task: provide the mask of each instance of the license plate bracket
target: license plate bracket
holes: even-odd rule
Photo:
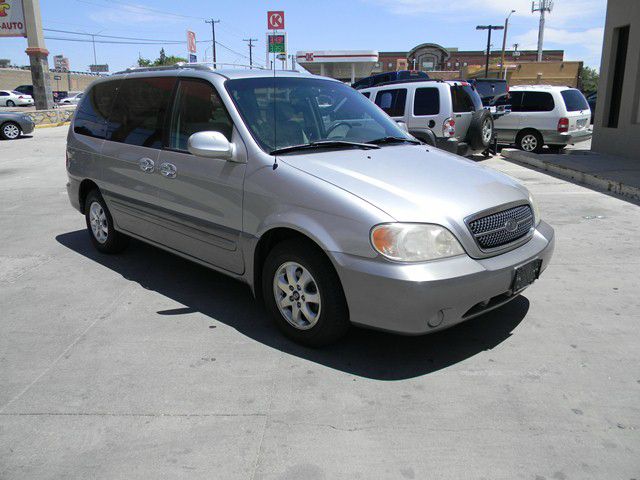
[[[534,282],[539,277],[542,264],[542,260],[536,259],[515,269],[511,290],[514,294],[522,290]]]

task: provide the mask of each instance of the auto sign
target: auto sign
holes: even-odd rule
[[[0,37],[26,37],[26,29],[22,4],[22,0],[0,0]]]

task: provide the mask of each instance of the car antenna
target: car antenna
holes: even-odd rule
[[[275,52],[274,54],[274,59],[272,64],[273,66],[273,113],[274,119],[273,117],[274,133],[274,148],[277,149],[277,133],[276,102],[277,101],[276,94],[276,71]],[[273,170],[278,169],[277,156],[275,153],[274,158]]]

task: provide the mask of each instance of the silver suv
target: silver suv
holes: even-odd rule
[[[67,149],[68,193],[72,205],[85,215],[90,240],[101,253],[121,252],[131,236],[248,283],[286,335],[307,345],[321,345],[336,340],[353,324],[409,334],[421,334],[449,327],[508,302],[534,281],[549,263],[554,246],[554,231],[541,218],[526,188],[506,176],[418,142],[357,91],[337,81],[293,72],[217,71],[208,68],[183,66],[179,68],[124,72],[93,83],[77,108],[68,136]]]
[[[484,108],[479,94],[468,82],[415,79],[416,80],[393,81],[374,87],[358,90],[377,105],[395,120],[405,122],[410,133],[424,142],[450,152],[465,156],[487,152],[494,138],[493,118],[490,112]]]

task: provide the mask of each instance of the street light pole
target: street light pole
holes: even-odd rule
[[[516,11],[512,9],[508,16],[506,17],[505,22],[503,36],[502,50],[501,61],[501,75],[500,73],[501,78],[506,76],[505,59],[505,53],[507,34],[509,18]]]
[[[485,74],[485,78],[488,78],[489,60],[490,56],[491,42],[491,34],[492,30],[503,30],[505,26],[489,25],[478,25],[475,30],[488,30],[487,45],[486,55]]]

